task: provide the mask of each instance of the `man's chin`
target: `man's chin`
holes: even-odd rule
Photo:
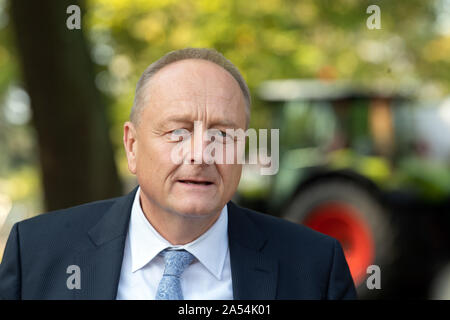
[[[202,204],[204,205],[197,203],[190,205],[186,204],[182,206],[177,206],[174,208],[176,212],[180,215],[184,217],[191,218],[206,218],[214,216],[219,213],[222,209],[222,208],[216,205],[210,204],[212,203]]]

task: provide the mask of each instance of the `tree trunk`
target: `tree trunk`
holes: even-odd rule
[[[24,83],[30,96],[33,115],[33,124],[36,129],[46,208],[52,210],[116,196],[121,194],[121,185],[117,172],[111,143],[109,137],[109,128],[104,105],[95,84],[95,76],[86,41],[82,30],[69,30],[66,26],[66,19],[70,16],[66,12],[67,6],[79,3],[73,0],[41,0],[37,1],[21,0],[12,0],[10,3],[12,20],[22,67]]]

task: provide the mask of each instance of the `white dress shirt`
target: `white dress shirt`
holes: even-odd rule
[[[159,283],[162,277],[165,265],[163,257],[159,253],[168,247],[185,249],[197,258],[185,269],[180,279],[184,300],[207,300],[211,299],[216,300],[222,299],[227,300],[233,299],[230,257],[228,243],[228,214],[226,204],[215,223],[201,236],[188,244],[177,246],[172,245],[156,231],[144,215],[140,202],[140,186],[136,193],[132,207],[129,228],[126,241],[117,295],[117,300],[137,299],[154,300]]]

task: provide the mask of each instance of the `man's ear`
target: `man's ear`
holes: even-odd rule
[[[136,174],[137,160],[136,162],[137,156],[137,132],[136,128],[132,122],[127,121],[124,125],[124,129],[123,140],[126,154],[128,163],[128,169],[132,174]]]

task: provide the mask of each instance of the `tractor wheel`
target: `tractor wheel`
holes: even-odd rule
[[[393,249],[393,229],[389,222],[387,213],[376,197],[356,182],[345,179],[334,178],[320,180],[306,187],[298,193],[284,213],[284,218],[307,226],[315,230],[328,235],[338,240],[343,248],[347,262],[360,298],[372,298],[378,296],[380,292],[375,293],[374,290],[368,290],[366,280],[371,274],[366,273],[369,265],[376,265],[380,267],[381,281],[388,270],[394,254]]]

